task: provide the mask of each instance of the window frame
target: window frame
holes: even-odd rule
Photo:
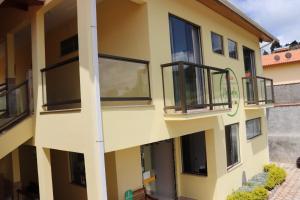
[[[224,57],[225,53],[224,44],[224,40],[223,35],[217,33],[213,31],[211,31],[211,44],[212,52],[219,55],[223,55]],[[222,49],[221,48],[222,52],[221,53],[214,51],[213,44],[213,35],[219,36],[221,39],[221,47]]]
[[[225,139],[226,153],[227,169],[228,170],[229,170],[238,165],[241,163],[241,159],[240,146],[240,130],[239,132],[240,128],[239,123],[235,123],[233,124],[229,124],[225,126]],[[228,146],[226,138],[227,131],[226,133],[226,127],[230,127],[228,126],[232,127],[233,126],[237,126],[237,139],[236,137],[237,145],[237,151],[238,161],[234,163],[231,163],[229,166],[228,163],[228,159],[227,144]],[[231,142],[230,145],[232,144]],[[230,132],[231,134],[231,131]]]
[[[84,154],[82,153],[72,152],[68,152],[68,156],[69,172],[69,183],[73,185],[79,186],[84,188],[88,187],[87,186],[86,182],[85,184],[81,184],[75,181],[74,180],[73,169],[72,165],[73,167],[72,159],[71,161],[72,157],[72,153],[73,155],[77,154],[81,154],[83,155],[84,163],[84,167],[85,169],[85,161]],[[86,169],[83,170],[85,170],[85,181],[86,179]]]
[[[238,44],[237,42],[229,38],[227,39],[228,41],[228,54],[229,58],[236,59],[234,60],[239,60]],[[230,42],[234,43],[235,45],[236,57],[234,57],[230,56],[230,51],[229,46]]]
[[[253,139],[262,135],[262,125],[261,121],[262,119],[261,117],[257,117],[255,118],[249,119],[245,121],[246,125],[246,137],[248,141]],[[247,130],[247,122],[251,121],[255,121],[253,120],[258,120],[259,122],[259,133],[255,134],[254,136],[248,137]]]
[[[208,166],[207,155],[207,151],[206,146],[207,148],[206,139],[206,131],[201,131],[197,132],[186,135],[181,136],[180,139],[181,156],[181,172],[182,174],[191,175],[199,176],[208,177]],[[203,173],[201,172],[189,172],[184,169],[184,159],[183,146],[182,139],[183,137],[192,135],[193,134],[203,134],[204,140],[204,148],[205,164],[205,171],[207,171]]]

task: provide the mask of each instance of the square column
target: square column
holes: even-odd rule
[[[104,149],[102,126],[101,105],[100,98],[99,75],[98,46],[97,31],[96,0],[77,0],[78,29],[79,51],[80,77],[81,101],[81,105],[82,123],[86,130],[89,147],[85,151],[85,162],[87,186],[87,191],[88,199],[95,200],[106,200],[107,198],[105,170]]]
[[[43,12],[38,12],[33,16],[31,25],[32,39],[32,65],[33,63],[32,69],[33,77],[34,105],[35,115],[38,115],[38,112],[40,112],[42,104],[42,90],[41,81],[40,70],[45,64],[45,41],[44,20],[44,16]],[[53,200],[53,188],[52,177],[51,164],[50,149],[45,149],[42,147],[36,146],[37,160],[38,175],[40,199]]]

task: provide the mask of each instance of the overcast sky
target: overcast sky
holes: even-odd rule
[[[284,45],[291,42],[295,40],[300,41],[300,24],[298,20],[300,19],[300,0],[228,0],[232,3],[246,14],[255,21],[261,25],[267,30],[279,39],[281,44]]]

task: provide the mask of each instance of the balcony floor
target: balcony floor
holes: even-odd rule
[[[216,110],[212,111],[208,110],[196,110],[188,111],[188,113],[166,113],[164,117],[165,121],[183,121],[197,119],[203,118],[214,117],[224,114],[225,114],[231,110],[229,109],[225,109],[220,110]]]

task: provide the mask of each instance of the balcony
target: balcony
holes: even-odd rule
[[[253,77],[246,77],[242,78],[243,86],[244,101],[245,103],[246,109],[249,108],[259,108],[272,106],[274,103],[274,91],[273,80],[268,78],[257,76]]]
[[[142,60],[117,56],[103,54],[99,54],[99,61],[100,67],[99,74],[100,80],[101,102],[106,105],[122,105],[143,104],[148,103],[151,99],[149,69],[149,62]],[[49,111],[72,110],[81,108],[80,80],[79,69],[79,57],[75,57],[70,59],[47,67],[41,70],[42,75],[43,101],[43,107],[45,111]]]
[[[30,100],[29,83],[27,80],[22,83],[13,87],[8,87],[7,84],[1,84],[0,87],[0,133],[9,128],[10,128],[30,115]]]
[[[232,104],[229,72],[228,70],[185,62],[180,60],[179,62],[175,62],[161,65],[163,84],[164,106],[164,110],[166,114],[194,114],[205,113],[205,116],[209,115],[215,111],[227,111],[232,108]]]

